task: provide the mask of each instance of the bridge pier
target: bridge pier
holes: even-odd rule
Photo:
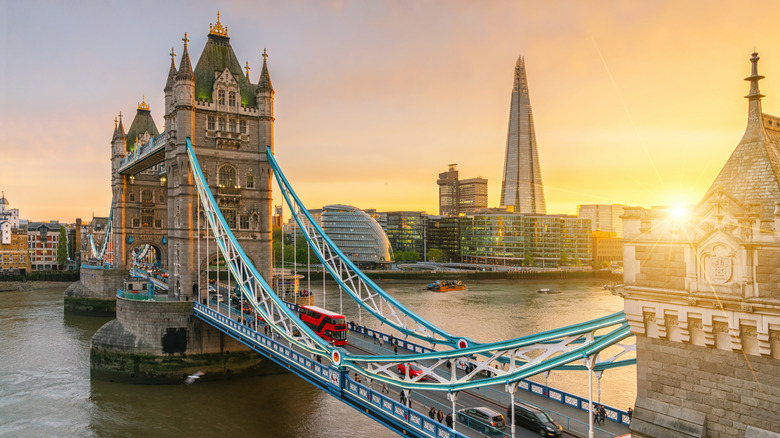
[[[139,301],[116,297],[116,318],[99,329],[92,338],[90,348],[90,369],[92,378],[125,383],[150,384],[176,384],[184,382],[185,377],[201,370],[205,373],[201,379],[213,380],[239,376],[278,374],[287,371],[270,361],[265,361],[260,355],[233,338],[206,324],[194,316],[192,301],[175,302]]]
[[[92,316],[113,316],[116,312],[116,293],[118,289],[122,288],[124,280],[128,277],[129,271],[121,269],[105,269],[84,265],[80,271],[80,280],[70,285],[64,293],[64,312],[78,314],[84,314]]]

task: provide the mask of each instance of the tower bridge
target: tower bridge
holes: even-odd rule
[[[552,370],[587,370],[589,376],[616,366],[636,363],[640,371],[640,418],[634,431],[638,436],[672,436],[682,430],[694,432],[686,436],[706,436],[710,423],[727,436],[747,435],[752,431],[780,433],[764,414],[741,413],[740,422],[731,422],[731,429],[700,412],[684,413],[685,398],[659,400],[652,392],[662,390],[642,380],[654,363],[638,361],[632,335],[652,337],[670,334],[663,342],[678,342],[681,353],[704,338],[704,345],[714,345],[706,335],[677,336],[674,328],[663,329],[641,310],[646,303],[668,302],[664,295],[681,295],[652,283],[642,284],[657,266],[640,262],[625,269],[629,274],[625,287],[615,291],[630,297],[626,311],[568,327],[494,343],[478,343],[465,334],[448,333],[406,308],[362,273],[327,236],[308,213],[274,157],[273,130],[273,91],[264,50],[262,71],[256,84],[244,73],[230,45],[227,30],[217,18],[194,70],[191,65],[186,33],[178,68],[173,50],[165,89],[165,131],[159,133],[144,98],[127,133],[120,114],[111,143],[112,188],[111,231],[98,255],[97,269],[82,269],[82,280],[70,295],[88,294],[92,287],[115,296],[117,317],[95,333],[90,346],[92,377],[140,383],[181,381],[181,376],[205,369],[208,376],[291,371],[402,435],[437,437],[475,436],[492,428],[459,412],[487,402],[513,419],[516,393],[527,377]],[[359,335],[344,348],[330,343],[299,318],[296,305],[284,301],[271,286],[271,186],[274,177],[311,253],[361,311],[394,334],[401,352],[361,347]],[[157,264],[167,273],[166,300],[140,299],[115,284],[136,271],[137,251],[155,251]],[[456,417],[452,427],[428,419],[420,409],[420,399],[444,409]],[[615,436],[593,426],[592,403],[579,401],[577,407],[587,422],[580,435]],[[774,344],[760,338],[755,350],[769,367],[778,363]],[[777,399],[778,384],[762,385],[767,403]],[[624,428],[629,419],[620,411],[610,409],[608,417]],[[741,312],[772,308],[760,300],[741,307]],[[514,421],[505,429],[496,430],[496,435],[516,436]],[[770,337],[777,316],[766,310],[767,329]],[[495,400],[473,392],[487,388],[495,391]],[[234,291],[241,310],[234,310],[227,300]],[[217,270],[215,291],[210,291],[214,260]],[[405,403],[390,397],[384,386],[404,397]],[[659,418],[667,430],[654,428],[653,418]],[[717,382],[717,371],[704,377]],[[774,414],[778,406],[761,405]],[[375,334],[390,343],[388,333]],[[676,406],[683,416],[672,415]],[[724,257],[716,248],[709,252]],[[732,281],[746,283],[744,276]],[[675,257],[668,265],[682,262]]]

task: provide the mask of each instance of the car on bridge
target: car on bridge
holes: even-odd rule
[[[534,406],[523,403],[515,402],[515,413],[514,420],[515,424],[536,432],[541,436],[552,437],[560,437],[563,431],[562,427],[550,418],[548,414],[541,409]],[[507,410],[507,418],[511,418],[511,405]]]
[[[421,375],[423,372],[422,370],[414,368],[413,366],[410,366],[409,375],[411,378],[415,378]],[[399,375],[406,375],[406,368],[404,364],[397,364],[397,371]],[[418,380],[427,380],[429,376],[425,375],[427,376],[423,376]]]
[[[457,416],[457,421],[466,424],[469,428],[484,432],[485,434],[495,433],[501,433],[506,427],[506,422],[504,416],[498,412],[488,407],[475,407],[471,408],[465,408],[458,411]]]

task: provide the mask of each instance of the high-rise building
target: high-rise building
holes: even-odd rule
[[[463,180],[459,180],[458,185],[458,207],[459,213],[472,213],[483,208],[487,208],[488,202],[488,183],[487,179],[480,177]]]
[[[546,208],[532,112],[523,57],[519,57],[516,63],[511,101],[509,123],[500,204],[502,206],[513,207],[515,212],[530,214],[546,214]]]
[[[620,204],[584,204],[578,206],[578,217],[591,220],[592,231],[597,231],[610,232],[615,233],[618,238],[623,238],[623,223],[620,217],[624,212],[625,206]]]
[[[458,201],[458,172],[456,169],[457,164],[449,164],[449,168],[447,172],[440,173],[437,182],[439,189],[439,215],[457,215],[459,206]]]
[[[439,215],[444,216],[456,216],[462,213],[471,213],[483,208],[487,208],[488,202],[488,180],[480,177],[462,180],[458,178],[459,173],[456,168],[457,164],[449,164],[449,168],[447,172],[440,173],[437,182],[439,189]]]
[[[428,250],[435,248],[444,252],[442,261],[449,262],[460,262],[460,231],[459,227],[460,221],[460,216],[427,216],[426,239],[426,246]]]

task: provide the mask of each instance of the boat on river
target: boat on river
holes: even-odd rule
[[[544,294],[556,294],[562,292],[558,289],[542,288],[544,289],[541,289],[537,290],[537,293]]]
[[[438,280],[433,283],[428,284],[427,289],[436,292],[445,292],[461,290],[465,290],[466,286],[459,280]]]

